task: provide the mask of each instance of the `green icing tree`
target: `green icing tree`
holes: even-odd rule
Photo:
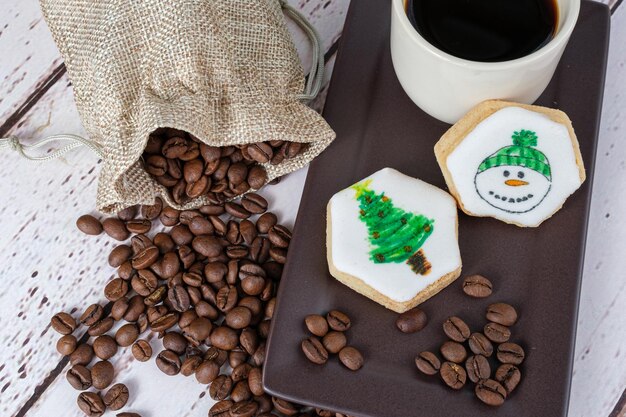
[[[431,266],[421,248],[434,229],[433,220],[419,214],[415,214],[395,207],[391,199],[385,196],[384,192],[379,194],[369,188],[370,180],[352,186],[356,191],[356,198],[359,202],[360,214],[360,220],[365,223],[368,229],[368,237],[370,242],[374,247],[370,252],[370,259],[376,263],[397,263],[406,262],[416,274],[426,275],[430,270]]]

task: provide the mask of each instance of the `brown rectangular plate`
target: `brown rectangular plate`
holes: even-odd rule
[[[384,167],[391,167],[445,189],[432,147],[449,126],[430,118],[410,101],[395,78],[389,51],[390,1],[358,0],[351,4],[325,110],[325,117],[337,133],[337,140],[311,165],[279,294],[265,368],[264,383],[269,393],[297,402],[353,415],[386,417],[497,416],[533,417],[566,416],[571,378],[578,304],[596,147],[603,92],[609,32],[609,14],[607,6],[584,0],[578,25],[551,84],[537,103],[562,109],[572,118],[589,178],[556,215],[536,229],[524,229],[487,218],[472,218],[460,213],[459,240],[463,262],[463,276],[479,272],[493,280],[494,294],[486,300],[471,299],[462,293],[460,279],[421,306],[431,319],[424,331],[411,335],[401,334],[394,325],[397,315],[337,282],[328,273],[325,238],[325,205],[334,193]],[[473,330],[483,329],[485,306],[499,300],[517,306],[521,319],[513,328],[512,341],[522,344],[528,356],[521,366],[523,381],[501,408],[491,408],[476,400],[470,383],[458,392],[446,388],[438,377],[420,376],[414,365],[414,355],[424,350],[436,351],[445,338],[440,325],[448,316],[457,315],[465,319]],[[308,362],[301,351],[299,342],[307,335],[302,321],[307,314],[324,313],[334,308],[344,311],[354,320],[348,335],[349,343],[364,352],[365,366],[358,372],[349,371],[334,358],[322,367]]]

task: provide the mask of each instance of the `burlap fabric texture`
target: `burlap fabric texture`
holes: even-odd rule
[[[278,0],[40,0],[43,13],[63,57],[73,86],[76,103],[83,123],[91,139],[102,147],[103,165],[99,178],[97,209],[110,213],[135,204],[152,204],[158,195],[171,206],[180,209],[195,208],[208,202],[201,196],[180,207],[172,200],[167,191],[144,171],[141,156],[150,133],[163,126],[186,131],[213,147],[275,140],[310,143],[307,150],[295,158],[274,166],[264,164],[270,180],[305,166],[331,143],[336,135],[317,113],[298,100],[305,83],[303,71]]]

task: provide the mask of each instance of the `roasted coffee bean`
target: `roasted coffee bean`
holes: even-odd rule
[[[151,271],[146,269],[147,270],[138,270],[136,275],[131,279],[131,285],[132,289],[140,295],[146,297],[156,289],[158,285],[158,279],[156,275]]]
[[[323,346],[331,353],[336,354],[340,351],[346,346],[347,342],[346,336],[343,332],[331,331],[326,334],[323,338],[322,341]]]
[[[201,384],[208,384],[215,380],[219,373],[219,365],[213,361],[204,360],[197,368],[195,372],[196,380]]]
[[[127,239],[130,235],[129,231],[126,228],[124,223],[120,220],[116,218],[107,218],[102,222],[102,226],[106,234],[112,238],[119,241],[123,241]]]
[[[115,411],[120,409],[124,407],[128,401],[129,397],[129,393],[128,388],[123,384],[119,383],[112,386],[103,398],[104,403],[109,410]]]
[[[204,166],[204,162],[200,159],[195,159],[185,162],[183,169],[183,174],[184,178],[188,183],[192,183],[197,181],[203,176]]]
[[[469,346],[471,350],[474,354],[481,355],[488,357],[492,356],[493,350],[493,346],[490,340],[481,333],[472,333],[469,338]]]
[[[257,236],[258,233],[255,224],[249,220],[242,220],[239,226],[239,231],[241,236],[243,240],[247,245],[251,245],[254,240]]]
[[[207,350],[204,355],[204,360],[211,360],[216,362],[220,367],[224,364],[228,358],[229,353],[223,350],[217,348],[211,345]],[[235,368],[232,365],[230,366]]]
[[[228,271],[228,267],[224,263],[218,262],[210,262],[205,265],[204,269],[204,273],[206,280],[210,283],[216,283],[220,281],[224,278]]]
[[[163,203],[160,197],[156,197],[154,205],[141,205],[141,214],[144,219],[149,220],[153,220],[157,219],[160,215],[163,208]]]
[[[161,149],[162,154],[167,158],[172,159],[178,158],[184,154],[188,149],[188,144],[186,140],[182,137],[174,136],[165,141]]]
[[[492,283],[486,278],[480,275],[473,275],[467,277],[463,280],[462,287],[465,294],[471,297],[478,298],[484,298],[490,296],[492,293]]]
[[[180,315],[178,324],[181,329],[185,330],[193,321],[194,320],[199,317],[196,310],[195,309],[191,309],[184,312]]]
[[[200,356],[192,355],[193,356],[188,356],[183,360],[180,373],[184,376],[190,376],[194,374],[199,366],[203,361]]]
[[[162,258],[159,262],[160,262],[161,272],[161,278],[166,279],[172,278],[179,272],[180,268],[180,261],[178,256],[176,252],[171,251],[163,254]]]
[[[259,367],[263,366],[265,359],[266,350],[266,346],[264,342],[261,342],[258,347],[255,351],[251,356],[251,363],[255,366]]]
[[[244,208],[251,213],[256,214],[260,214],[264,213],[267,209],[268,205],[267,200],[258,194],[254,193],[248,193],[242,197],[241,203]]]
[[[165,226],[169,227],[174,226],[178,223],[180,212],[177,210],[168,206],[163,208],[159,217],[161,223]]]
[[[216,306],[219,310],[223,312],[227,312],[231,310],[237,303],[237,289],[233,286],[225,286],[220,289],[216,295]]]
[[[230,328],[235,329],[242,329],[246,327],[250,324],[252,317],[252,313],[248,308],[239,306],[235,307],[226,314],[225,318],[225,322]]]
[[[77,340],[75,336],[71,335],[64,335],[57,341],[56,346],[57,351],[62,355],[67,356],[71,354],[76,348],[77,344]]]
[[[133,277],[136,272],[136,271],[132,266],[130,260],[126,260],[128,261],[123,262],[118,268],[117,272],[120,278],[121,278],[128,281]]]
[[[258,218],[256,225],[258,232],[264,234],[268,233],[273,226],[277,224],[277,218],[275,214],[270,212],[266,212]]]
[[[203,143],[199,143],[200,154],[205,161],[206,162],[211,162],[217,160],[221,157],[221,148],[207,145]]]
[[[232,378],[234,383],[247,379],[250,371],[253,367],[250,364],[246,363],[242,363],[234,368],[231,374],[231,378]]]
[[[305,324],[307,328],[313,335],[321,337],[325,336],[328,332],[329,326],[328,328],[328,323],[324,317],[316,314],[312,314],[305,317]]]
[[[117,321],[123,318],[127,311],[129,307],[129,301],[127,297],[121,297],[120,299],[116,300],[113,304],[111,308],[110,317]],[[142,303],[143,305],[143,298]]]
[[[207,319],[202,317],[198,317],[191,322],[184,330],[184,335],[187,340],[195,346],[199,345],[208,338],[211,333],[212,327],[211,321]]]
[[[152,226],[152,222],[150,220],[142,219],[138,219],[136,220],[131,220],[126,222],[126,227],[129,232],[136,234],[143,234],[147,233],[151,230]]]
[[[186,195],[190,198],[195,198],[200,196],[206,193],[210,188],[212,184],[210,177],[202,176],[198,181],[186,184],[185,191]]]
[[[196,216],[189,223],[188,227],[192,234],[196,236],[205,235],[209,235],[214,233],[214,229],[213,225],[211,221],[202,216]]]
[[[271,249],[271,244],[268,239],[260,236],[257,236],[250,247],[250,259],[259,264],[262,264],[266,262],[269,256],[269,253]]]
[[[251,393],[256,396],[261,396],[265,393],[262,382],[262,368],[252,367],[249,372],[247,380]]]
[[[353,371],[359,370],[363,365],[364,359],[361,353],[355,348],[350,346],[345,346],[339,353],[339,359],[344,366]]]
[[[173,309],[179,312],[183,312],[189,309],[190,305],[190,298],[188,293],[184,286],[180,285],[176,285],[169,289],[168,292],[167,298],[170,304]]]
[[[116,268],[120,266],[132,256],[132,249],[127,245],[118,245],[111,251],[109,255],[108,260],[109,265]]]
[[[290,402],[286,400],[275,397],[272,397],[272,401],[276,410],[288,416],[292,416],[298,413],[298,409],[295,405]]]
[[[461,365],[451,362],[444,362],[441,366],[439,372],[444,383],[449,387],[456,390],[461,389],[465,384],[467,376],[466,372]]]
[[[490,321],[505,326],[511,326],[515,324],[517,320],[518,316],[515,308],[508,304],[504,303],[495,303],[488,306],[486,314],[486,318]]]
[[[507,364],[520,365],[523,361],[525,357],[525,353],[522,347],[517,344],[508,342],[498,345],[497,349],[496,356],[501,363]]]
[[[456,342],[462,342],[466,341],[469,337],[471,333],[469,327],[463,320],[456,316],[452,316],[447,319],[443,324],[443,329],[445,334],[452,340]]]
[[[178,224],[171,229],[170,235],[175,243],[180,246],[184,245],[188,245],[194,240],[194,236],[186,225],[182,224]]]
[[[146,362],[151,358],[152,354],[152,349],[150,345],[146,340],[140,339],[135,342],[132,347],[131,351],[136,360],[142,362]]]
[[[467,358],[467,354],[466,350],[462,344],[455,342],[451,341],[447,341],[441,346],[440,351],[443,357],[450,362],[459,363],[463,362]]]
[[[144,302],[144,298],[140,295],[136,295],[131,297],[128,303],[128,306],[125,312],[124,311],[123,319],[128,322],[136,322],[141,314],[144,313],[146,306]]]
[[[116,417],[142,417],[140,414],[132,412],[124,412],[116,414]]]
[[[475,383],[482,379],[486,379],[490,377],[491,373],[491,368],[488,361],[484,356],[480,355],[476,355],[474,356],[470,356],[465,363],[465,367],[467,371],[467,375],[470,380]]]
[[[185,210],[180,213],[179,218],[180,223],[187,226],[196,218],[198,217],[202,217],[201,213],[199,211],[195,210]]]
[[[76,224],[77,228],[82,232],[89,235],[99,235],[103,232],[103,227],[99,220],[93,216],[89,215],[82,215],[77,219]]]
[[[143,234],[137,234],[131,238],[130,244],[134,255],[138,254],[138,253],[147,248],[153,246],[152,240],[147,236]]]
[[[157,355],[156,362],[157,366],[161,371],[167,375],[172,376],[180,373],[181,363],[179,356],[175,352],[168,350],[163,350]]]
[[[236,347],[236,348],[229,352],[228,353],[228,361],[231,368],[234,368],[242,363],[243,363],[248,360],[248,353],[241,348],[240,347]]]
[[[272,247],[269,251],[269,256],[275,261],[281,264],[285,264],[286,262],[287,256],[287,252],[285,249],[276,247]]]
[[[136,323],[138,327],[139,333],[140,334],[141,334],[147,330],[149,324],[148,322],[147,315],[146,313],[142,313],[138,318]]]
[[[137,340],[139,333],[136,325],[131,323],[127,323],[118,329],[115,335],[115,339],[118,345],[124,347],[130,346]]]
[[[254,329],[250,328],[246,328],[242,330],[242,331],[239,337],[240,345],[248,354],[253,355],[259,346],[258,341],[258,337],[257,333]]]
[[[85,366],[89,364],[93,358],[94,354],[93,349],[91,345],[87,343],[80,343],[76,348],[70,355],[69,358],[70,364],[75,365],[85,365]]]
[[[247,180],[252,190],[257,190],[263,187],[267,182],[268,178],[266,170],[262,166],[254,165],[249,169],[248,174]]]
[[[516,387],[519,383],[521,379],[521,374],[519,369],[515,365],[509,364],[503,364],[496,370],[495,375],[495,380],[499,382],[503,386],[509,395]]]
[[[247,210],[241,205],[236,203],[231,202],[227,202],[224,207],[227,213],[236,218],[242,219],[246,219],[251,216],[251,213]]]
[[[292,237],[291,231],[284,226],[277,224],[270,229],[268,233],[268,237],[271,243],[275,246],[279,248],[288,248],[289,244]]]
[[[60,312],[53,316],[50,323],[52,328],[57,332],[63,335],[67,335],[72,333],[76,328],[77,324],[74,318],[68,314],[64,312]]]
[[[257,275],[251,275],[241,280],[241,287],[244,293],[253,296],[258,295],[262,293],[264,289],[266,284],[264,278]]]
[[[165,349],[171,350],[180,355],[184,354],[188,346],[188,342],[180,333],[176,332],[167,332],[164,336],[162,341]]]
[[[98,393],[92,392],[83,392],[78,396],[77,401],[78,406],[85,415],[89,417],[98,417],[103,415],[106,408],[102,399]]]
[[[226,254],[228,258],[235,259],[240,259],[244,258],[248,255],[249,251],[248,247],[244,245],[230,245],[226,247]]]
[[[159,250],[156,246],[152,245],[152,246],[147,247],[132,257],[131,264],[134,269],[140,270],[148,268],[155,263],[158,259],[160,254]]]
[[[69,383],[74,389],[82,391],[89,389],[92,385],[92,378],[91,373],[89,369],[82,365],[75,365],[70,368],[66,374],[66,378]]]
[[[230,411],[233,405],[233,402],[229,400],[223,400],[214,404],[209,410],[208,417],[231,417]]]
[[[511,333],[508,327],[495,323],[488,323],[483,327],[483,332],[486,337],[493,342],[498,343],[502,343],[506,342],[510,339]]]
[[[90,326],[101,319],[103,315],[104,311],[101,305],[97,304],[91,304],[85,311],[81,316],[79,320],[83,325]]]
[[[213,236],[198,236],[193,239],[192,246],[194,250],[202,255],[210,258],[218,256],[222,252],[222,247],[219,240]]]
[[[145,171],[152,175],[159,177],[165,175],[167,171],[168,166],[167,161],[163,156],[157,155],[150,155],[145,161]]]
[[[240,162],[236,162],[231,164],[227,172],[227,177],[230,184],[234,185],[238,185],[242,183],[246,180],[248,168],[244,163]]]
[[[106,388],[110,385],[113,380],[114,376],[114,368],[112,364],[108,361],[99,361],[94,364],[91,370],[92,380],[93,387],[100,390]]]
[[[338,331],[347,331],[351,326],[351,320],[346,314],[341,312],[337,310],[333,310],[328,312],[326,317],[329,325],[331,329]]]
[[[219,316],[219,311],[207,302],[203,300],[199,300],[201,301],[196,302],[194,307],[196,312],[198,316],[210,319],[211,320],[217,320]]]
[[[167,330],[177,324],[179,316],[178,313],[169,313],[167,314],[152,322],[151,321],[150,327],[153,331],[157,332],[161,332]]]
[[[217,201],[214,203],[212,203],[208,205],[200,206],[199,211],[203,214],[211,216],[218,216],[224,213],[223,201],[218,203]],[[211,201],[210,195],[207,195],[207,197]]]
[[[438,373],[442,364],[435,354],[425,351],[418,354],[415,358],[415,363],[417,368],[423,373],[427,375],[434,375]]]
[[[427,325],[428,319],[426,313],[422,310],[418,306],[399,315],[396,321],[396,325],[399,330],[404,333],[413,333],[417,332],[421,330]]]
[[[248,400],[252,398],[252,394],[249,388],[247,380],[243,380],[236,383],[231,393],[231,399],[237,403]]]
[[[209,390],[209,394],[212,399],[219,401],[226,399],[230,394],[234,385],[232,380],[230,376],[224,375],[220,375],[214,379],[210,386]]]
[[[302,350],[309,361],[319,365],[327,363],[328,358],[328,352],[317,337],[310,337],[302,340],[301,346]]]
[[[212,345],[220,349],[228,351],[233,349],[237,346],[239,339],[238,334],[232,329],[226,326],[220,326],[214,329],[210,336],[210,341]]]
[[[266,319],[272,319],[274,314],[276,301],[276,297],[272,297],[267,303],[265,307],[265,311],[264,311]]]
[[[129,288],[128,283],[120,278],[115,278],[107,283],[104,289],[104,294],[106,298],[110,301],[116,301],[125,296],[128,292]]]
[[[273,156],[273,151],[271,146],[263,142],[259,142],[257,143],[253,143],[247,146],[247,152],[250,157],[257,162],[262,163],[268,163]]]
[[[179,159],[183,161],[189,161],[199,157],[200,153],[198,144],[194,142],[188,142],[188,148],[183,155],[179,156]]]
[[[90,336],[99,336],[106,333],[113,327],[114,323],[114,319],[111,317],[107,317],[100,320],[89,327],[87,331]]]
[[[94,353],[98,358],[103,360],[107,360],[114,356],[117,352],[118,346],[115,340],[111,336],[107,335],[102,335],[95,338],[93,342],[93,349]]]
[[[182,274],[182,281],[186,284],[191,287],[200,287],[202,284],[203,279],[202,275],[198,272],[186,272]]]
[[[267,417],[276,417],[276,414],[268,414],[274,408],[272,402],[271,397],[266,394],[262,394],[264,395],[254,397],[254,400],[258,405],[257,413],[259,413],[257,417],[264,415]]]
[[[479,381],[475,387],[475,393],[477,397],[484,403],[491,406],[499,406],[503,404],[506,398],[507,394],[506,390],[501,384],[496,381],[489,379]]]
[[[243,401],[235,403],[230,410],[230,417],[251,417],[255,416],[258,409],[258,404],[254,401],[245,400],[247,401]]]

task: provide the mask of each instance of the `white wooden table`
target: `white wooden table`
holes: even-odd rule
[[[67,155],[65,159],[38,165],[20,160],[14,154],[0,153],[0,416],[81,416],[75,402],[77,394],[65,381],[65,372],[54,346],[58,335],[49,328],[49,318],[58,311],[80,309],[91,303],[103,301],[102,287],[115,272],[105,261],[113,243],[106,237],[87,238],[76,230],[73,223],[80,214],[94,211],[97,176],[100,168],[97,158],[87,150],[80,150]],[[610,53],[583,281],[569,417],[626,417],[626,409],[626,233],[626,7],[612,0],[613,16]],[[3,0],[0,15],[0,138],[13,133],[23,138],[38,138],[57,133],[84,133],[73,101],[72,90],[59,54],[42,17],[36,0]],[[127,409],[139,412],[145,417],[168,416],[205,416],[212,403],[205,387],[198,385],[193,378],[168,377],[158,371],[153,362],[137,363],[126,350],[115,356],[116,380],[127,384],[132,392]],[[327,54],[327,83],[332,71],[337,42],[340,37],[349,0],[290,0],[291,4],[302,10],[321,33]],[[263,191],[285,224],[293,225],[306,173],[306,168],[287,177],[279,184]],[[307,67],[307,43],[304,36],[293,27],[296,42]],[[322,109],[325,93],[314,103],[317,109]]]

